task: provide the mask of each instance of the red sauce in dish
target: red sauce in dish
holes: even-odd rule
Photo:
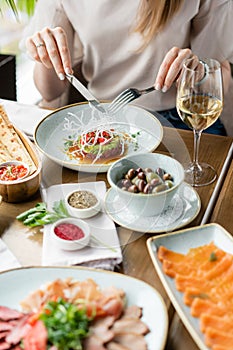
[[[7,165],[5,166],[1,166],[0,169],[0,180],[3,181],[12,181],[17,180],[22,178],[27,174],[28,170],[24,165]]]
[[[82,229],[79,227],[73,224],[67,223],[62,223],[55,227],[54,231],[57,236],[65,240],[78,240],[84,237],[84,233]]]

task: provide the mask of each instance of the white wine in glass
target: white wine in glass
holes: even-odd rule
[[[185,181],[195,186],[203,186],[212,183],[216,178],[216,172],[213,167],[208,164],[199,162],[198,157],[200,141],[202,131],[206,129],[214,123],[219,117],[222,111],[223,105],[223,92],[221,66],[219,62],[213,59],[207,59],[203,61],[200,60],[195,56],[184,62],[180,77],[178,82],[176,107],[179,115],[182,120],[194,133],[194,151],[193,162],[184,167],[185,169]]]

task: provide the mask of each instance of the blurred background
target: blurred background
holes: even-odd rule
[[[7,74],[6,69],[3,65],[7,61],[9,62],[7,55],[11,55],[15,56],[15,80],[17,101],[21,103],[30,104],[37,104],[41,98],[34,85],[32,77],[33,65],[33,61],[30,60],[25,53],[20,52],[18,45],[23,31],[30,18],[33,13],[36,0],[17,0],[13,1],[5,0],[0,0],[0,53],[2,66],[2,70]],[[12,68],[12,64],[8,64],[8,66]],[[0,79],[2,79],[0,73]]]

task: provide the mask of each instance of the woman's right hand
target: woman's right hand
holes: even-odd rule
[[[73,73],[71,61],[71,57],[68,45],[66,33],[61,27],[51,28],[46,27],[38,32],[37,32],[26,40],[26,45],[27,51],[30,57],[34,60],[43,64],[48,69],[54,68],[54,69],[60,80],[65,80],[65,73],[69,74]]]

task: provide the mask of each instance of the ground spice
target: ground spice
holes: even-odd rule
[[[72,194],[68,199],[68,202],[72,207],[80,209],[86,209],[92,207],[97,204],[97,199],[95,195],[89,191],[84,190],[80,190],[73,193]]]

